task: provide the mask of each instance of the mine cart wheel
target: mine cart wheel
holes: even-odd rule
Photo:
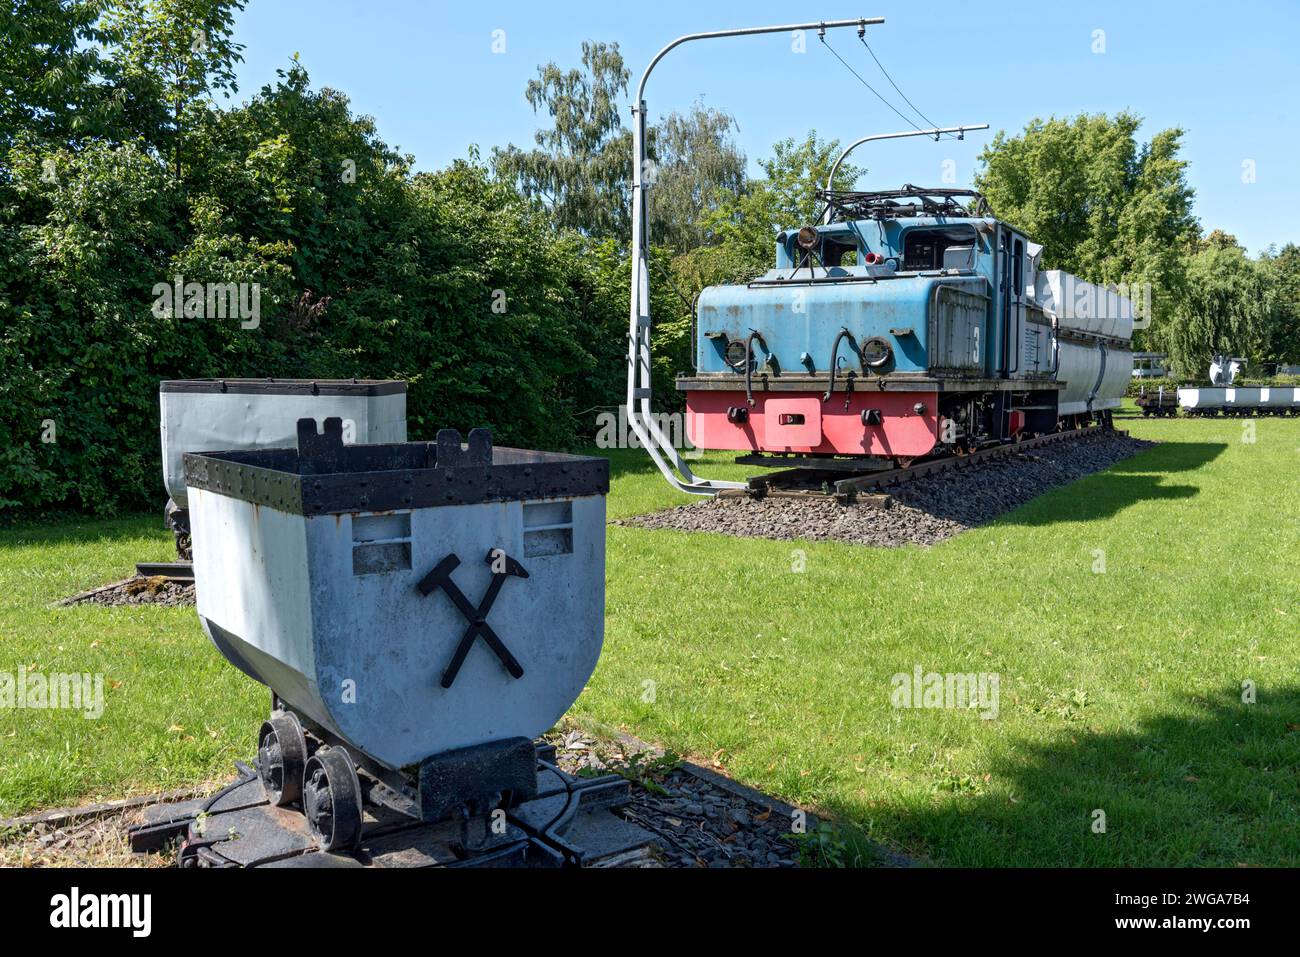
[[[303,787],[303,807],[309,826],[322,850],[329,851],[349,851],[358,844],[362,825],[362,797],[359,781],[352,762],[345,749],[325,747],[315,753],[306,765]]]
[[[300,799],[303,792],[303,779],[307,756],[306,740],[298,719],[291,713],[276,713],[262,725],[259,737],[257,768],[260,779],[269,801],[276,806],[286,806]]]

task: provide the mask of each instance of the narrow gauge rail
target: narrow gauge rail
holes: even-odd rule
[[[181,583],[192,583],[194,579],[194,572],[192,562],[166,562],[150,563],[144,562],[136,564],[136,572],[138,576],[148,578],[161,577],[169,581]]]
[[[799,459],[800,466],[748,478],[745,488],[720,492],[721,497],[832,497],[842,504],[852,504],[863,493],[887,489],[919,477],[970,466],[1049,445],[1101,434],[1128,435],[1125,431],[1112,429],[1108,424],[1096,424],[1080,428],[1044,434],[1008,443],[999,443],[964,454],[938,456],[914,462],[905,467],[846,475],[844,466],[833,459],[827,459],[823,467],[815,467],[805,464],[816,460]],[[737,462],[755,464],[753,458],[741,457]],[[769,463],[781,460],[768,457],[762,460]]]

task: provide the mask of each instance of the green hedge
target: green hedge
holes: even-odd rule
[[[1138,396],[1144,386],[1148,393],[1157,391],[1162,387],[1167,390],[1176,389],[1180,386],[1200,386],[1205,387],[1210,385],[1209,379],[1191,380],[1178,380],[1167,378],[1148,378],[1130,380],[1126,395],[1131,398]],[[1284,376],[1256,378],[1246,376],[1238,379],[1234,385],[1242,387],[1300,387],[1300,376]]]
[[[1139,395],[1144,387],[1149,392],[1158,390],[1162,387],[1166,389],[1176,389],[1181,383],[1177,380],[1164,377],[1153,377],[1141,379],[1131,379],[1126,390],[1126,395],[1131,398]]]
[[[440,172],[415,174],[335,92],[311,90],[297,67],[242,108],[197,113],[186,130],[180,180],[168,160],[142,143],[93,141],[55,148],[20,139],[0,167],[0,510],[71,508],[98,513],[159,504],[162,497],[157,394],[160,379],[190,377],[393,377],[407,380],[410,435],[428,439],[438,428],[490,426],[501,444],[563,449],[595,433],[597,411],[622,401],[626,347],[628,266],[617,247],[555,230],[546,213],[492,177],[473,155]],[[241,329],[239,320],[155,315],[154,286],[180,275],[188,282],[257,283],[261,289],[259,326]],[[662,318],[656,376],[661,389],[671,390],[671,374],[685,359],[685,311],[661,290],[654,306]]]

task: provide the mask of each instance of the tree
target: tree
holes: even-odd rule
[[[558,228],[575,230],[594,237],[625,237],[631,229],[627,196],[631,170],[631,133],[621,128],[618,100],[626,92],[629,75],[617,45],[584,40],[582,47],[582,68],[564,72],[553,61],[538,69],[538,76],[529,82],[525,96],[535,112],[545,109],[554,124],[535,133],[536,149],[525,152],[512,145],[493,149],[492,167],[499,177],[516,185],[525,197],[541,199],[550,210]]]
[[[1268,358],[1288,364],[1300,363],[1300,248],[1294,243],[1288,243],[1279,251],[1271,249],[1262,256],[1263,263],[1273,272],[1277,284],[1278,308],[1269,341]]]
[[[147,114],[118,111],[104,134],[56,142],[43,140],[29,117],[0,163],[0,509],[68,507],[97,512],[159,504],[157,392],[160,379],[202,377],[402,378],[408,381],[408,424],[412,437],[430,437],[437,428],[489,426],[501,443],[564,449],[586,424],[576,413],[617,399],[626,322],[626,277],[615,248],[599,259],[583,254],[590,239],[556,228],[547,211],[492,174],[474,155],[439,172],[411,175],[411,158],[398,155],[380,139],[371,118],[354,116],[345,95],[313,87],[297,60],[247,102],[230,109],[201,96],[186,105],[179,141],[187,158],[176,181],[170,151],[159,152]],[[258,325],[246,328],[236,316],[154,311],[157,284],[170,285],[178,275],[188,284],[242,285],[260,290]],[[118,45],[105,52],[107,72],[163,69]],[[164,89],[165,77],[138,72],[140,89]]]
[[[650,228],[653,241],[679,253],[707,244],[710,235],[701,221],[710,213],[743,191],[746,180],[745,157],[730,137],[736,121],[728,114],[696,103],[688,114],[671,113],[651,130],[649,148],[653,161],[649,178]]]
[[[539,68],[537,77],[529,82],[525,95],[536,113],[544,109],[552,119],[552,125],[535,133],[537,148],[526,152],[512,145],[493,151],[493,167],[498,176],[516,185],[525,196],[538,199],[549,208],[559,229],[569,229],[594,239],[611,239],[625,245],[630,233],[631,131],[622,129],[618,101],[627,94],[629,75],[617,45],[586,41],[582,47],[582,68],[564,72],[553,62]],[[744,188],[746,160],[730,136],[736,124],[731,115],[696,104],[688,114],[673,112],[647,131],[645,180],[649,189],[651,235],[654,241],[679,253],[701,244],[708,238],[700,222],[704,215]]]
[[[1277,276],[1267,263],[1250,259],[1228,234],[1217,231],[1198,244],[1200,249],[1188,261],[1186,290],[1168,318],[1164,338],[1175,371],[1183,378],[1203,378],[1214,354],[1225,354],[1244,357],[1253,366],[1268,358],[1281,304]]]
[[[235,65],[242,61],[242,45],[232,39],[234,14],[244,8],[247,0],[136,0],[109,5],[103,20],[103,39],[111,45],[115,79],[132,92],[132,98],[166,106],[167,113],[157,117],[157,128],[142,131],[158,149],[170,148],[173,158],[175,179],[181,179],[181,146],[187,110],[202,98],[217,92],[236,93]]]
[[[98,26],[102,0],[0,0],[0,156],[21,130],[35,140],[65,144],[74,137],[102,132],[109,105],[108,89],[98,77],[104,65],[97,44],[104,36]]]
[[[160,265],[176,241],[169,227],[177,215],[160,162],[138,145],[118,146],[92,140],[76,150],[18,146],[8,152],[13,190],[23,201],[0,209],[5,226],[21,216],[21,226],[8,233],[0,264],[0,505],[71,504],[93,510],[108,508],[120,494],[143,487],[156,466],[156,376],[150,375],[153,356],[173,350],[166,343],[172,333],[149,315],[150,287],[164,275]],[[39,439],[39,425],[47,421],[57,425],[57,441]],[[49,158],[57,163],[58,177],[43,176]]]
[[[1125,111],[1112,118],[1102,115],[1080,115],[1072,119],[1032,120],[1019,137],[1000,132],[981,155],[976,184],[996,214],[1044,246],[1043,261],[1048,268],[1059,268],[1095,283],[1124,284],[1133,289],[1148,283],[1152,291],[1151,336],[1161,341],[1161,325],[1177,307],[1183,293],[1185,254],[1200,233],[1192,209],[1194,191],[1186,184],[1186,161],[1179,157],[1182,130],[1165,129],[1143,145],[1136,139],[1141,119]]]
[[[802,142],[786,139],[774,144],[773,156],[759,162],[765,176],[749,183],[745,189],[705,215],[702,226],[711,244],[696,257],[699,264],[713,263],[715,268],[704,267],[703,272],[720,278],[726,274],[733,282],[773,267],[776,234],[784,229],[797,228],[814,222],[823,208],[816,194],[824,186],[831,167],[841,151],[839,140],[820,141],[814,131],[810,131]],[[838,189],[848,189],[866,170],[844,163],[837,172],[833,186]]]

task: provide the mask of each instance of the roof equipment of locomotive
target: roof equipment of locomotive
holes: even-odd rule
[[[922,136],[933,136],[937,142],[942,135],[955,134],[958,140],[964,139],[965,132],[988,129],[988,123],[982,123],[922,130],[916,129],[908,131],[880,134],[873,134],[862,137],[847,146],[831,166],[823,191],[824,196],[834,194],[835,178],[842,164],[855,149],[870,142]],[[824,214],[825,221],[829,222],[832,212],[832,207],[829,201]]]

